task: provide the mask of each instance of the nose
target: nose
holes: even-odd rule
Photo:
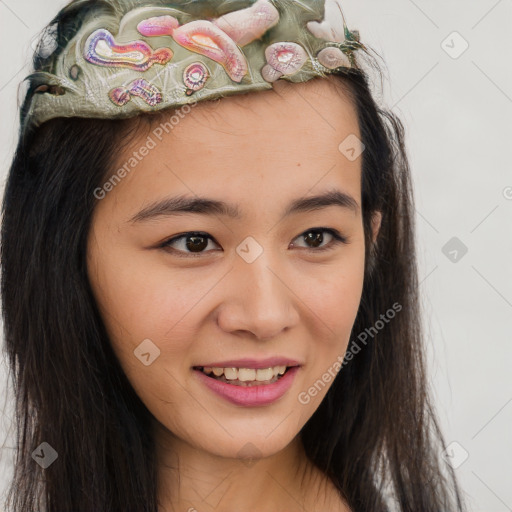
[[[249,332],[260,340],[267,340],[278,336],[281,332],[292,329],[299,322],[299,312],[297,308],[298,298],[294,293],[292,280],[277,263],[266,256],[265,250],[254,262],[248,263],[241,258],[236,257],[233,270],[228,274],[229,284],[225,283],[223,302],[218,311],[218,323],[220,328],[229,333]]]

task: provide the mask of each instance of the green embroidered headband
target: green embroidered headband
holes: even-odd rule
[[[271,89],[274,81],[284,79],[294,82],[304,82],[316,77],[357,67],[354,51],[366,48],[359,41],[359,32],[348,30],[339,0],[178,0],[172,1],[122,0],[100,1],[76,0],[67,6],[80,14],[79,29],[43,71],[37,70],[25,79],[30,79],[32,95],[30,103],[21,116],[22,129],[31,126],[35,127],[50,119],[58,117],[125,118],[144,112],[151,112],[243,92]]]

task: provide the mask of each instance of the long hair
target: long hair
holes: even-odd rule
[[[157,473],[155,447],[151,434],[151,415],[129,383],[113,351],[88,281],[86,262],[87,238],[97,200],[92,192],[107,179],[125,144],[137,131],[138,123],[152,116],[139,116],[135,124],[120,120],[56,118],[20,136],[8,176],[2,206],[1,249],[1,293],[6,351],[15,400],[16,444],[14,475],[8,493],[6,506],[13,512],[23,512],[36,509],[47,512],[123,511],[157,512]],[[463,511],[462,498],[452,469],[443,463],[441,454],[445,446],[427,386],[414,238],[414,205],[403,127],[397,115],[378,107],[371,95],[368,76],[358,68],[337,77],[339,90],[349,94],[357,109],[364,151],[362,155],[362,201],[366,251],[363,291],[348,350],[354,357],[346,359],[320,406],[299,433],[308,456],[330,479],[355,512],[395,510],[420,512]],[[79,10],[105,2],[77,2],[63,9],[49,26],[57,26],[58,50],[46,58],[36,53],[33,68],[43,70],[79,29]],[[382,211],[382,223],[376,244],[371,241],[371,213]],[[36,463],[38,454],[49,453],[48,444],[58,457],[47,469]],[[36,84],[29,85],[20,113],[25,115]]]

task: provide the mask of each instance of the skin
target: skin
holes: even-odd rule
[[[154,417],[154,433],[158,448],[159,511],[291,511],[350,510],[324,475],[307,460],[297,434],[319,406],[333,380],[306,404],[298,402],[299,393],[306,391],[346,352],[362,293],[365,249],[361,207],[361,157],[351,162],[337,148],[349,134],[360,136],[356,111],[346,95],[335,90],[329,78],[296,84],[278,81],[271,90],[245,96],[235,95],[214,103],[199,102],[150,153],[97,204],[88,241],[88,271],[92,288],[118,359],[132,386]],[[284,355],[304,363],[287,393],[274,404],[260,407],[239,407],[214,394],[200,382],[192,367],[217,360],[246,357],[263,358]],[[179,194],[210,197],[239,205],[242,219],[192,213],[160,217],[144,222],[129,222],[130,218],[154,201]],[[334,205],[281,218],[290,201],[334,188],[350,195],[357,201],[358,212]],[[204,240],[203,252],[195,258],[183,237],[170,245],[185,258],[161,246],[166,240],[190,231],[203,231],[213,238]],[[338,243],[324,230],[321,246],[332,246],[323,253],[301,236],[320,226],[335,229],[348,238],[349,244]],[[263,253],[250,264],[237,254],[236,247],[249,235],[263,247]],[[160,349],[160,355],[147,367],[133,354],[137,346],[148,337]],[[147,141],[148,131],[142,130],[122,154],[121,165]],[[250,464],[241,457],[250,442],[256,459]],[[380,225],[380,215],[375,215],[373,229],[374,240]]]

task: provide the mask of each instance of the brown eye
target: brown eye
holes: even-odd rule
[[[180,256],[195,255],[199,255],[207,251],[204,250],[208,247],[208,242],[214,239],[206,233],[198,232],[189,232],[169,239],[161,245],[161,248],[167,249]]]
[[[202,236],[189,236],[184,240],[186,240],[185,244],[188,250],[195,252],[200,252],[206,248],[208,244],[207,238]]]
[[[318,231],[309,231],[304,237],[304,241],[309,244],[309,243],[313,244],[313,247],[317,247],[322,244],[324,236],[322,232]]]
[[[348,243],[347,238],[342,235],[336,230],[328,228],[313,228],[299,235],[298,239],[302,238],[302,241],[306,243],[305,249],[317,252],[328,250],[341,243]],[[329,243],[322,246],[325,240],[324,237],[324,233],[326,233],[332,237]],[[297,244],[292,243],[293,247]]]
[[[165,250],[179,257],[197,257],[216,249],[207,250],[209,241],[213,241],[217,245],[213,238],[209,234],[202,232],[187,232],[172,238],[163,243],[160,247]],[[301,234],[297,239],[302,237],[302,241],[307,244],[305,247],[292,242],[291,246],[301,248],[315,252],[319,252],[326,251],[333,248],[340,243],[349,243],[347,238],[342,235],[336,230],[328,228],[313,228]],[[325,245],[325,237],[324,233],[330,234],[331,238]]]

